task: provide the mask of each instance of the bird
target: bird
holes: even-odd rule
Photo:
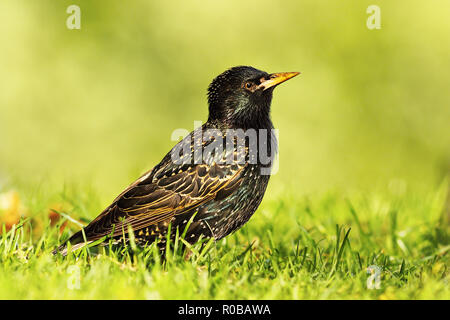
[[[111,204],[86,226],[74,234],[53,252],[66,255],[69,249],[73,251],[104,238],[103,245],[109,239],[121,244],[129,240],[131,227],[135,242],[141,246],[157,242],[160,249],[164,251],[168,241],[167,234],[171,230],[169,240],[175,236],[175,230],[179,229],[179,234],[184,233],[184,240],[193,245],[202,238],[219,240],[239,229],[249,220],[261,203],[269,181],[275,155],[277,151],[277,142],[273,129],[270,112],[274,88],[285,81],[297,76],[299,72],[268,73],[249,66],[237,66],[228,69],[216,77],[210,84],[207,91],[208,113],[208,120],[176,144],[153,169],[146,172],[117,196]]]

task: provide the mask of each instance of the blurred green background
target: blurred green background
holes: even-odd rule
[[[266,197],[272,198],[289,191],[299,195],[322,190],[339,189],[371,189],[383,186],[402,192],[407,188],[421,188],[438,184],[447,173],[450,156],[450,60],[449,23],[450,2],[446,1],[236,1],[105,1],[3,0],[0,4],[0,178],[5,183],[52,186],[57,189],[68,183],[91,184],[105,204],[141,173],[155,165],[174,144],[170,139],[172,131],[177,128],[193,129],[194,121],[207,119],[206,88],[214,77],[233,65],[250,65],[268,72],[301,71],[302,75],[276,89],[272,106],[273,121],[280,134],[280,170],[273,178]],[[66,29],[66,7],[75,3],[81,7],[81,30]],[[381,30],[368,30],[366,9],[371,3],[381,7]]]

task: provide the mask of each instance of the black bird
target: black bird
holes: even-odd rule
[[[257,209],[264,195],[269,179],[274,154],[276,150],[276,140],[271,132],[273,127],[270,117],[270,108],[273,90],[277,85],[299,74],[298,72],[290,72],[269,74],[248,66],[238,66],[225,71],[214,79],[208,89],[209,118],[207,122],[192,132],[175,146],[154,168],[146,173],[122,192],[101,214],[82,230],[76,233],[68,240],[74,250],[92,242],[108,236],[117,241],[126,241],[129,234],[128,229],[132,228],[137,243],[143,245],[159,240],[159,246],[164,250],[168,228],[170,223],[172,237],[178,227],[180,235],[190,223],[184,239],[191,243],[195,243],[201,235],[205,238],[221,239],[245,224]],[[65,243],[56,250],[63,254],[67,254],[67,247]],[[222,147],[214,148],[220,141],[224,141]]]

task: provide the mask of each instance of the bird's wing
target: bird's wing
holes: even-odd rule
[[[176,214],[180,214],[191,210],[212,199],[221,199],[232,193],[240,184],[242,179],[242,174],[245,164],[223,165],[218,164],[210,165],[203,164],[191,165],[175,165],[170,161],[165,165],[155,168],[132,184],[120,195],[116,198],[114,202],[85,228],[87,240],[95,240],[110,234],[116,236],[128,231],[128,226],[132,226],[133,230],[138,230],[161,221],[167,220]]]

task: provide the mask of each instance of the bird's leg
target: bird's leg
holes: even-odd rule
[[[189,261],[193,253],[192,250],[191,250],[188,248],[186,248],[186,252],[184,257],[184,261]]]

